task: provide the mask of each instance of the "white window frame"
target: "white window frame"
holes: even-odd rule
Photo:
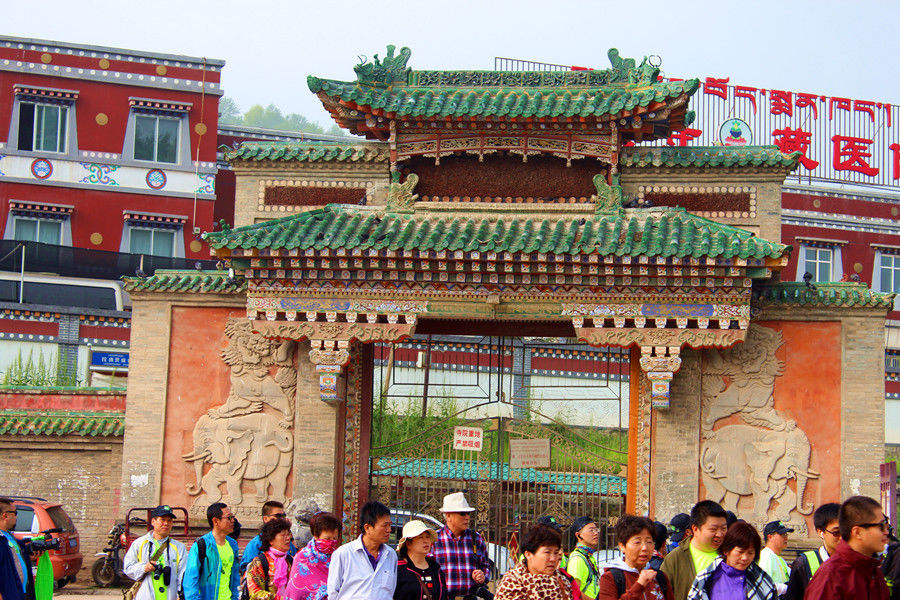
[[[131,235],[133,231],[138,230],[144,231],[149,230],[151,233],[151,252],[147,255],[168,258],[173,258],[178,257],[178,240],[181,229],[168,228],[148,226],[143,226],[135,224],[128,224],[128,253],[135,254],[142,254],[133,251],[131,248]],[[159,232],[164,232],[172,235],[172,241],[171,254],[166,255],[160,254],[154,254],[156,235]]]
[[[22,100],[19,104],[19,129],[21,130],[22,123],[21,114],[21,107],[24,105],[30,105],[34,107],[34,113],[32,119],[31,149],[18,148],[18,140],[16,140],[16,148],[21,151],[60,154],[66,154],[69,141],[68,130],[69,118],[69,113],[68,106],[31,100]],[[62,119],[58,119],[57,123],[56,140],[56,149],[50,150],[43,148],[38,148],[39,115],[41,111],[38,109],[54,109],[58,111],[60,115],[65,115],[65,121],[63,124]],[[62,148],[60,148],[60,140],[62,137]]]
[[[799,238],[797,240],[799,244],[797,270],[795,280],[799,282],[803,281],[803,277],[806,272],[811,272],[813,276],[812,282],[837,282],[841,281],[844,275],[842,256],[842,246],[844,242],[834,241],[828,241],[806,240]],[[829,269],[830,279],[826,280],[821,280],[817,278],[817,274],[812,272],[807,264],[806,253],[807,250],[829,250],[831,253],[830,270]],[[823,262],[816,260],[817,264]]]
[[[39,243],[47,243],[40,241],[40,231],[42,224],[52,223],[59,228],[59,234],[58,241],[54,245],[63,245],[64,235],[64,223],[62,219],[42,218],[38,216],[20,215],[14,214],[12,217],[12,235],[11,239],[22,241],[31,241]],[[21,240],[16,237],[16,229],[18,221],[34,221],[37,223],[35,240]]]
[[[132,158],[136,161],[144,163],[155,163],[169,165],[178,165],[181,161],[181,148],[182,124],[184,117],[176,117],[145,112],[136,112],[134,115],[134,130],[132,134]],[[153,159],[141,158],[136,157],[136,146],[138,130],[137,123],[138,118],[142,118],[155,119],[153,151]],[[174,162],[162,161],[158,160],[159,143],[159,125],[162,120],[176,122],[175,158]]]
[[[871,289],[877,292],[895,293],[895,290],[885,289],[881,286],[882,264],[882,257],[891,256],[895,265],[891,269],[894,273],[894,288],[900,288],[900,248],[891,248],[887,251],[876,248],[873,264],[873,269]],[[900,310],[900,293],[897,293],[894,302],[894,311]]]

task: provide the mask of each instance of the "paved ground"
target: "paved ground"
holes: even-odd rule
[[[79,581],[73,584],[69,584],[54,594],[54,600],[108,600],[108,597],[114,597],[121,598],[123,590],[121,587],[105,588],[96,588],[90,578],[90,573],[87,573],[87,583],[81,581],[83,572],[79,574]]]

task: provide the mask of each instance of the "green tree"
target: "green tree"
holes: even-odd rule
[[[219,102],[219,118],[218,123],[225,125],[241,125],[243,122],[243,118],[236,102],[232,99],[226,96],[222,96]]]

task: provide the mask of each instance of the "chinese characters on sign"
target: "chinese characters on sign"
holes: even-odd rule
[[[481,451],[483,446],[483,429],[479,428],[458,426],[454,428],[453,449],[456,450]]]
[[[550,438],[544,439],[509,439],[510,468],[516,469],[527,468],[550,468],[551,449]]]
[[[92,351],[91,356],[91,366],[95,368],[99,367],[106,368],[110,368],[127,369],[129,365],[129,353],[125,352]]]
[[[893,128],[894,115],[900,108],[890,103],[827,96],[809,93],[733,85],[728,78],[707,77],[703,80],[701,92],[693,97],[690,108],[696,112],[697,118],[690,126],[669,136],[663,143],[669,146],[724,145],[740,145],[751,135],[753,141],[747,144],[773,145],[785,153],[800,152],[798,175],[820,179],[892,186],[900,186],[900,126]],[[747,124],[747,130],[739,131],[736,124]]]

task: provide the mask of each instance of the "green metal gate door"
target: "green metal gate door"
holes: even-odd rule
[[[398,344],[380,344],[375,349],[370,477],[370,495],[393,509],[399,522],[418,517],[435,525],[442,520],[439,510],[445,494],[462,490],[476,510],[473,527],[483,534],[501,572],[510,566],[509,557],[514,556],[521,529],[547,514],[567,528],[576,517],[587,514],[598,520],[610,546],[612,542],[610,527],[623,509],[626,489],[629,354],[619,348],[599,349],[556,338],[477,337],[473,336],[418,336]]]

